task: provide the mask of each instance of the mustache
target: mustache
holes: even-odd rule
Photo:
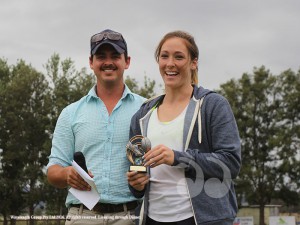
[[[103,66],[102,65],[101,70],[115,70],[118,68],[116,66],[112,65],[105,65],[107,66]]]

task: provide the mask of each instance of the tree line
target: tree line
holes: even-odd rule
[[[239,80],[231,80],[226,83],[221,85],[220,92],[229,100],[236,118],[241,139],[242,151],[242,165],[240,175],[236,181],[237,193],[240,203],[243,197],[249,204],[254,204],[259,206],[260,214],[260,225],[264,225],[264,206],[271,203],[275,203],[284,205],[288,211],[300,212],[300,208],[294,208],[300,204],[300,104],[300,69],[297,73],[289,69],[277,75],[273,75],[263,66],[253,70],[253,74],[244,73]]]
[[[34,216],[37,208],[46,203],[46,213],[50,215],[63,215],[67,213],[64,204],[67,190],[56,189],[48,184],[45,174],[45,169],[51,149],[51,140],[57,118],[64,107],[86,95],[95,82],[95,77],[84,68],[79,71],[75,69],[75,63],[69,58],[63,60],[55,52],[45,64],[46,74],[40,72],[21,59],[14,65],[9,65],[5,59],[0,59],[0,213],[3,217],[5,225],[9,223],[14,224],[15,220],[10,220],[10,215],[19,215],[23,213]],[[232,79],[221,85],[217,91],[226,97],[230,103],[236,118],[240,133],[242,148],[242,167],[239,177],[235,182],[238,199],[241,206],[246,202],[260,206],[262,221],[264,205],[277,201],[291,208],[296,207],[300,201],[299,187],[300,183],[300,89],[300,71],[295,72],[289,69],[277,75],[272,75],[270,71],[262,66],[253,70],[253,74],[242,74],[240,79]],[[155,95],[156,82],[145,76],[143,87],[139,86],[136,80],[127,76],[125,82],[132,91],[148,98]],[[34,220],[29,222],[34,225]]]

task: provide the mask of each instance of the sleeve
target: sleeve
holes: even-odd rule
[[[55,164],[63,166],[63,167],[70,166],[73,158],[74,149],[75,141],[72,129],[70,115],[69,116],[68,108],[65,108],[61,113],[57,121],[53,136],[52,143],[51,153],[49,157],[49,162],[47,166],[47,168]]]
[[[129,139],[130,139],[135,136],[137,135],[141,135],[141,130],[139,122],[140,117],[141,119],[141,114],[142,108],[140,108],[133,116],[131,119],[130,129],[129,134]]]
[[[137,190],[132,187],[133,186],[128,185],[129,187],[129,189],[135,198],[143,198],[143,197],[145,193],[146,187],[144,190],[140,191]]]
[[[142,112],[142,108],[140,108],[134,115],[131,120],[130,130],[129,133],[129,137],[130,139],[136,135],[141,135],[141,131],[139,123],[139,119],[141,118]],[[138,191],[128,184],[130,190],[134,197],[138,198],[142,198],[144,195],[146,187],[143,191]]]
[[[224,179],[226,176],[233,179],[237,177],[241,166],[241,145],[237,125],[231,108],[227,100],[221,96],[218,97],[208,98],[205,105],[201,108],[202,128],[202,136],[206,136],[206,143],[199,144],[198,139],[198,128],[193,130],[192,140],[191,141],[189,147],[186,152],[174,151],[175,155],[173,166],[180,166],[185,168],[192,177],[197,176],[200,174],[206,179],[213,178]]]

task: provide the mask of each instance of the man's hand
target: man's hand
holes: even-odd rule
[[[91,186],[77,173],[73,166],[70,166],[65,168],[66,170],[66,176],[67,184],[72,187],[79,190],[89,191],[91,190]],[[93,176],[92,174],[89,170],[89,174],[92,178]]]
[[[63,167],[59,165],[54,165],[49,167],[47,172],[47,176],[49,183],[58,188],[65,188],[69,186],[79,190],[83,190],[87,191],[91,190],[91,188],[89,184],[80,176],[72,166],[64,167]],[[92,178],[94,176],[93,175],[89,170],[89,174]]]

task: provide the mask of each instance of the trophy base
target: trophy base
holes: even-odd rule
[[[144,166],[130,166],[130,171],[145,172],[147,172],[147,168]]]

